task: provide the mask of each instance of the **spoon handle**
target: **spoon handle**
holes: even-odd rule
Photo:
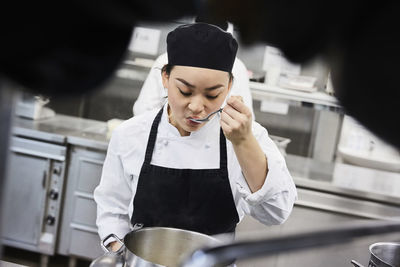
[[[211,113],[204,118],[202,119],[189,119],[196,122],[204,122],[209,120],[210,116],[211,116],[216,113],[220,112],[224,109],[222,108],[219,109]]]

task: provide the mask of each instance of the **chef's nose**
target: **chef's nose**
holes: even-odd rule
[[[193,114],[197,114],[201,113],[204,109],[204,103],[201,97],[202,96],[196,96],[192,97],[188,106],[188,107],[191,111]]]

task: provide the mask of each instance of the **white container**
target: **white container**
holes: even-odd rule
[[[273,86],[277,85],[280,77],[281,71],[281,70],[280,66],[269,66],[267,70],[266,71],[266,78],[265,80],[266,84]]]
[[[339,160],[352,164],[365,167],[395,172],[400,172],[400,152],[392,146],[386,143],[378,137],[376,136],[351,117],[346,115],[343,120],[341,136],[338,147],[338,152]]]
[[[291,141],[291,139],[279,136],[269,135],[269,136],[274,142],[277,146],[281,153],[284,157],[287,155],[286,150],[287,146]]]
[[[20,99],[17,103],[15,111],[16,115],[22,117],[35,120],[38,119],[46,118],[51,117],[55,115],[54,111],[43,106],[50,102],[49,101],[48,99],[43,99],[42,97],[36,96],[32,98],[28,98]]]

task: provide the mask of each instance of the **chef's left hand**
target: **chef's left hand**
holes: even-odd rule
[[[221,126],[226,138],[232,142],[232,144],[237,145],[244,141],[252,136],[251,124],[252,120],[252,116],[251,112],[247,106],[245,105],[241,96],[231,96],[227,101],[227,105],[223,109],[221,116]]]

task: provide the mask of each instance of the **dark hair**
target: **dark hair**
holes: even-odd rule
[[[168,64],[166,64],[162,67],[161,72],[164,72],[169,76],[174,66],[175,65]]]
[[[171,72],[174,67],[175,66],[170,64],[166,64],[162,67],[161,72],[164,72],[169,76]],[[233,83],[234,77],[233,75],[232,72],[227,73],[229,74],[229,81],[232,81]]]

